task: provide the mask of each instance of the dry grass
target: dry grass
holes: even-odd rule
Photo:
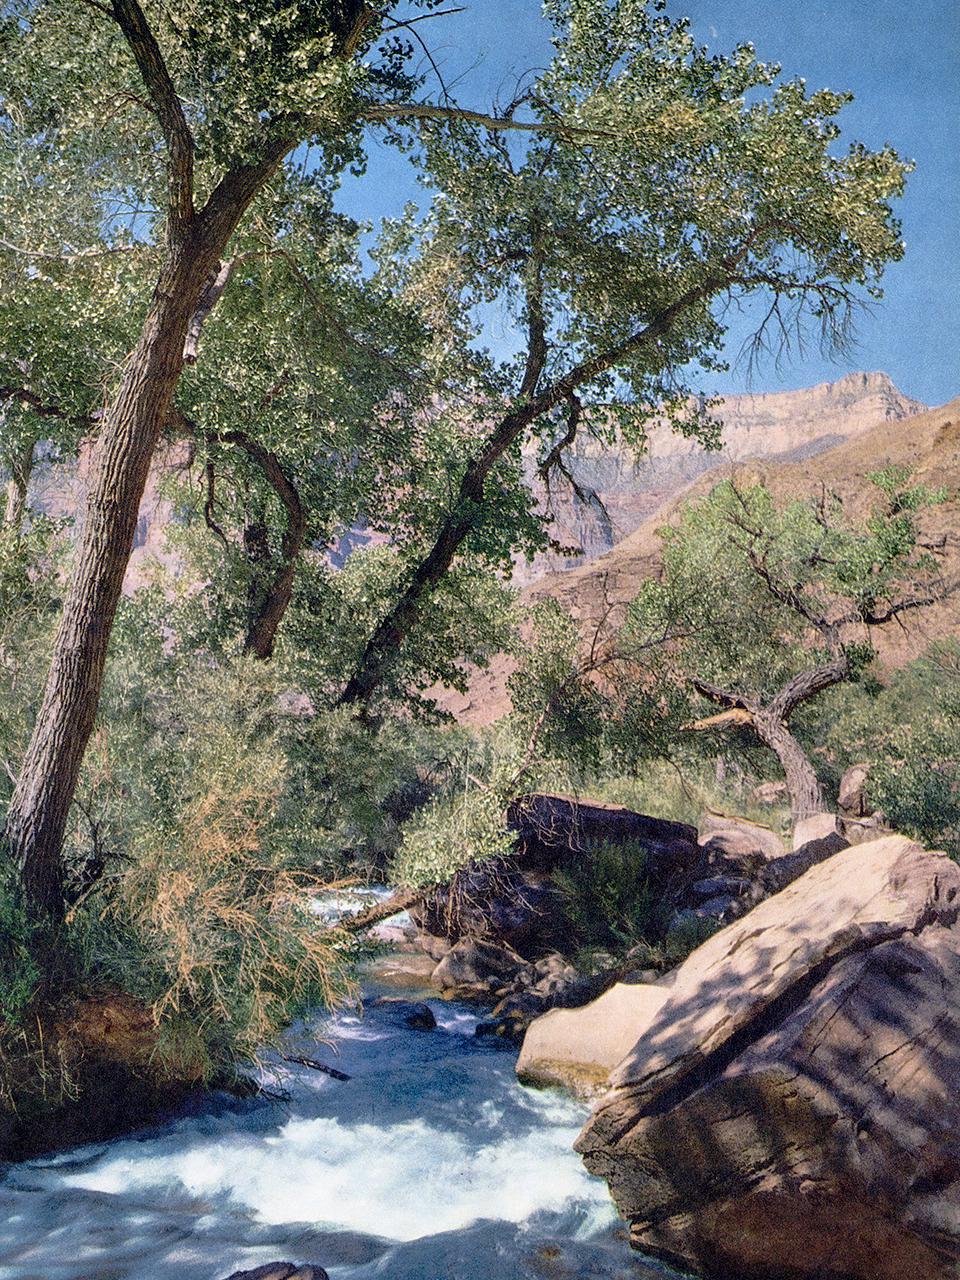
[[[144,833],[137,862],[119,879],[110,909],[133,933],[150,967],[145,976],[156,1025],[182,1036],[184,1022],[195,1026],[214,1070],[226,1055],[254,1059],[260,1046],[274,1041],[293,1015],[312,1005],[335,1006],[351,991],[343,930],[320,925],[294,872],[270,865],[262,850],[262,835],[276,799],[276,791],[247,783],[235,791],[221,787],[216,779],[185,808],[173,831]]]

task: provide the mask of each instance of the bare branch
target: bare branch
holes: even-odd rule
[[[381,35],[392,33],[394,31],[411,27],[415,23],[421,22],[432,18],[444,16],[450,16],[462,12],[467,12],[466,7],[459,7],[453,9],[438,11],[420,15],[404,21],[395,23],[381,29]]]
[[[410,103],[391,105],[370,105],[361,109],[359,113],[361,118],[372,121],[407,120],[457,122],[473,123],[491,131],[513,130],[529,132],[553,132],[572,139],[613,138],[618,136],[615,131],[572,126],[561,122],[520,122],[506,116],[493,116],[483,113],[455,107],[443,107],[431,104]]]
[[[229,259],[220,262],[207,279],[190,320],[184,344],[183,356],[185,364],[195,364],[197,359],[199,339],[204,322],[212,311],[225,289],[236,259]]]
[[[229,548],[229,542],[221,527],[214,519],[215,499],[215,468],[211,459],[205,466],[206,486],[206,497],[203,509],[206,526],[221,539],[225,546]]]

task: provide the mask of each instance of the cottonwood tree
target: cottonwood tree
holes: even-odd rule
[[[255,202],[265,199],[309,142],[321,191],[328,194],[344,164],[358,158],[363,125],[418,129],[419,155],[438,196],[425,229],[396,228],[391,249],[410,248],[380,272],[435,336],[423,359],[439,381],[434,420],[455,424],[453,464],[411,524],[395,601],[373,630],[339,700],[349,706],[366,703],[389,677],[438,586],[465,552],[504,557],[513,535],[504,525],[525,438],[537,437],[543,474],[562,471],[564,450],[583,429],[642,443],[648,406],[672,406],[689,431],[710,435],[709,423],[683,412],[691,363],[709,371],[719,362],[725,307],[754,292],[769,300],[758,344],[796,336],[811,318],[832,342],[845,336],[851,310],[903,250],[888,202],[901,188],[906,168],[891,150],[835,152],[835,114],[847,99],[825,91],[807,96],[800,81],[776,85],[777,73],[743,46],[728,58],[707,57],[685,31],[637,0],[551,4],[557,54],[549,69],[496,115],[407,100],[417,87],[404,70],[405,47],[388,43],[379,61],[369,53],[389,26],[387,13],[347,0],[316,5],[187,3],[174,10],[114,0],[107,3],[25,4],[7,9],[3,31],[4,113],[99,211],[102,240],[125,229],[140,275],[156,279],[133,350],[104,355],[99,388],[97,466],[47,688],[7,818],[6,836],[33,906],[56,920],[63,908],[59,849],[79,766],[93,724],[110,629],[148,469],[161,431],[183,411],[173,403],[186,361],[203,361],[203,336],[249,246],[241,243]],[[476,353],[470,312],[480,304],[499,305],[525,335],[521,355],[502,366]],[[773,89],[769,102],[749,102],[764,86]]]
[[[617,647],[625,654],[653,634],[665,640],[655,652],[647,647],[641,685],[674,688],[686,694],[683,729],[705,732],[744,726],[775,754],[784,772],[794,823],[825,810],[824,796],[813,764],[789,726],[796,709],[825,690],[859,674],[873,657],[872,638],[878,629],[943,598],[958,586],[943,579],[935,558],[917,542],[917,511],[940,496],[919,485],[908,485],[909,472],[892,467],[872,476],[881,499],[862,525],[844,517],[839,501],[826,492],[817,500],[795,500],[780,506],[761,484],[742,489],[730,481],[717,486],[704,500],[686,507],[677,526],[664,529],[664,572],[661,580],[647,580],[631,605]],[[724,709],[704,716],[705,703]]]
[[[835,115],[849,98],[824,90],[808,96],[801,81],[776,84],[778,68],[758,62],[748,45],[727,57],[712,57],[692,42],[684,22],[672,23],[641,0],[546,4],[555,27],[553,63],[502,110],[510,118],[525,108],[541,122],[541,132],[522,136],[474,127],[469,120],[422,125],[424,173],[437,192],[430,218],[421,231],[405,228],[412,249],[406,265],[394,266],[397,289],[415,295],[426,313],[446,322],[494,307],[522,338],[521,352],[486,383],[473,448],[454,498],[395,605],[379,624],[340,700],[360,704],[376,689],[417,619],[418,609],[482,522],[491,470],[503,457],[538,439],[540,475],[557,479],[564,469],[564,452],[582,431],[642,448],[651,413],[671,416],[678,427],[709,442],[716,425],[687,400],[694,379],[721,363],[725,311],[753,294],[765,298],[765,314],[754,340],[758,351],[798,340],[811,320],[828,347],[844,344],[857,303],[877,295],[880,273],[903,252],[888,200],[900,192],[906,168],[889,149],[871,153],[857,144],[837,155]],[[393,248],[395,258],[405,244],[401,228]],[[768,101],[754,101],[763,88],[773,88]]]
[[[157,228],[154,250],[155,281],[136,344],[107,390],[100,426],[95,474],[45,694],[7,817],[6,834],[29,898],[40,911],[56,919],[62,911],[60,851],[66,817],[96,712],[108,640],[150,462],[186,359],[192,357],[202,324],[223,286],[231,239],[252,204],[298,145],[312,140],[330,180],[356,151],[363,72],[358,55],[379,32],[380,18],[357,0],[298,6],[195,3],[147,12],[134,0],[116,0],[111,5],[11,5],[3,24],[6,115],[24,122],[48,154],[53,171],[81,151],[89,202],[107,207],[134,192],[133,228],[139,218]],[[130,145],[138,145],[138,166],[130,165]]]

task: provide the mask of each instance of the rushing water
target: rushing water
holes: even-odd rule
[[[278,1061],[264,1070],[265,1087],[286,1095],[285,1101],[222,1102],[139,1135],[10,1166],[0,1180],[0,1280],[221,1280],[233,1271],[278,1259],[322,1264],[334,1280],[529,1280],[539,1277],[579,1277],[583,1280],[636,1280],[671,1275],[630,1253],[603,1182],[588,1176],[571,1147],[586,1110],[561,1092],[524,1089],[514,1081],[514,1053],[502,1043],[473,1036],[477,1019],[462,1007],[431,999],[438,1026],[428,1031],[408,1028],[394,1006],[368,1003],[363,1015],[343,1014],[334,1025],[337,1055],[305,1025],[289,1038],[288,1055],[323,1059],[352,1078],[345,1081]]]

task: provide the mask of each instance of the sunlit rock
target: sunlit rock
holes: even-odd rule
[[[859,1280],[953,1280],[960,1255],[960,1045],[960,868],[942,854],[930,853],[903,837],[894,836],[838,852],[702,945],[681,967],[662,999],[634,1009],[634,1043],[611,1073],[605,1093],[576,1143],[590,1171],[605,1177],[636,1247],[715,1277],[798,1280],[826,1275]],[[596,1007],[582,1012],[581,1046],[596,1036]]]

